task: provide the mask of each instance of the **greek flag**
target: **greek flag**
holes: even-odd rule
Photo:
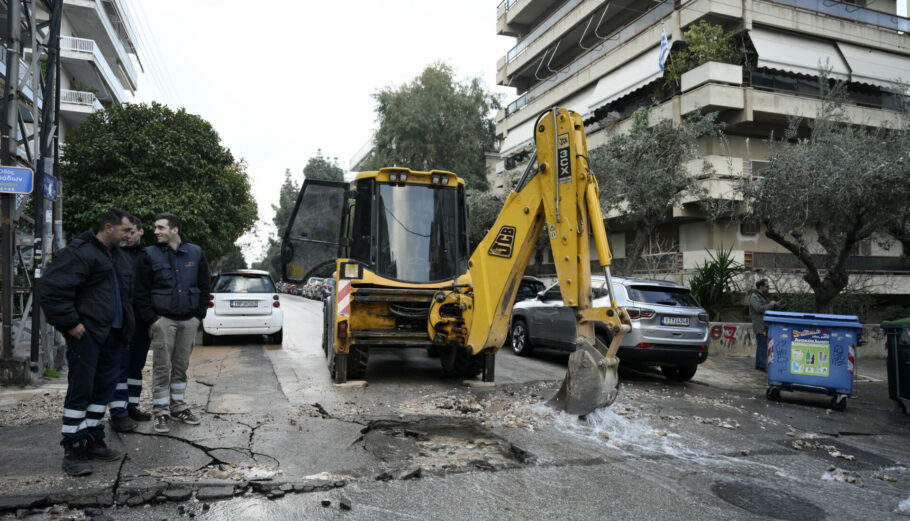
[[[660,45],[659,56],[659,67],[662,72],[665,68],[665,62],[669,56],[670,50],[670,46],[666,34],[665,29],[662,28],[662,32]]]

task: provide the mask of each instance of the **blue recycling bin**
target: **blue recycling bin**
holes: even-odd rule
[[[780,400],[780,390],[819,392],[833,395],[831,405],[834,410],[843,410],[846,406],[846,399],[852,393],[855,369],[855,350],[862,332],[862,326],[857,316],[796,313],[792,312],[766,311],[763,319],[768,330],[768,388],[766,396],[769,400]]]

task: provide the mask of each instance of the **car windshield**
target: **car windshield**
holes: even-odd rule
[[[629,286],[629,296],[631,300],[638,302],[671,306],[690,307],[699,307],[687,288],[660,287],[647,285]]]
[[[419,283],[444,280],[458,275],[459,265],[459,218],[458,191],[452,188],[442,188],[420,185],[397,186],[381,184],[378,191],[378,274],[400,280]]]
[[[269,276],[265,275],[255,275],[240,274],[236,275],[223,275],[217,280],[213,289],[213,293],[275,293],[275,287]]]

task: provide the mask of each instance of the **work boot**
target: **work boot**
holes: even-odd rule
[[[76,442],[64,445],[64,456],[62,464],[62,470],[67,474],[71,476],[82,476],[92,473],[93,469],[92,465],[88,460],[88,456],[85,447],[85,440],[80,440]]]
[[[96,440],[92,438],[89,438],[86,444],[86,450],[89,458],[106,461],[113,461],[118,459],[122,456],[118,451],[108,448],[103,440]]]
[[[161,433],[168,433],[170,429],[169,426],[169,416],[165,415],[156,415],[154,425],[154,431]]]
[[[142,421],[147,421],[151,420],[151,414],[143,411],[137,407],[128,407],[128,414],[131,419],[137,422]]]
[[[185,409],[181,411],[172,414],[172,418],[177,421],[192,425],[198,425],[200,422],[199,418],[192,413],[189,409]]]
[[[122,417],[111,417],[110,420],[111,427],[118,432],[127,432],[132,431],[136,429],[138,425],[133,419],[128,416],[124,416]]]

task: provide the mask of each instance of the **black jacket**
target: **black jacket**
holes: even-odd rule
[[[97,239],[94,232],[90,230],[75,238],[57,254],[39,281],[39,292],[40,304],[50,324],[64,333],[81,323],[97,342],[102,343],[110,334],[116,310],[115,306],[120,305],[123,311],[123,342],[131,337],[134,326],[134,315],[132,303],[133,273],[132,264],[127,254],[119,248],[109,249]],[[115,302],[115,276],[119,284],[120,302]]]
[[[184,240],[176,251],[168,245],[158,244],[145,248],[142,254],[138,256],[135,271],[135,303],[141,320],[150,324],[162,316],[175,320],[185,320],[195,316],[201,320],[205,317],[208,308],[210,289],[209,272],[206,260],[201,248]]]

